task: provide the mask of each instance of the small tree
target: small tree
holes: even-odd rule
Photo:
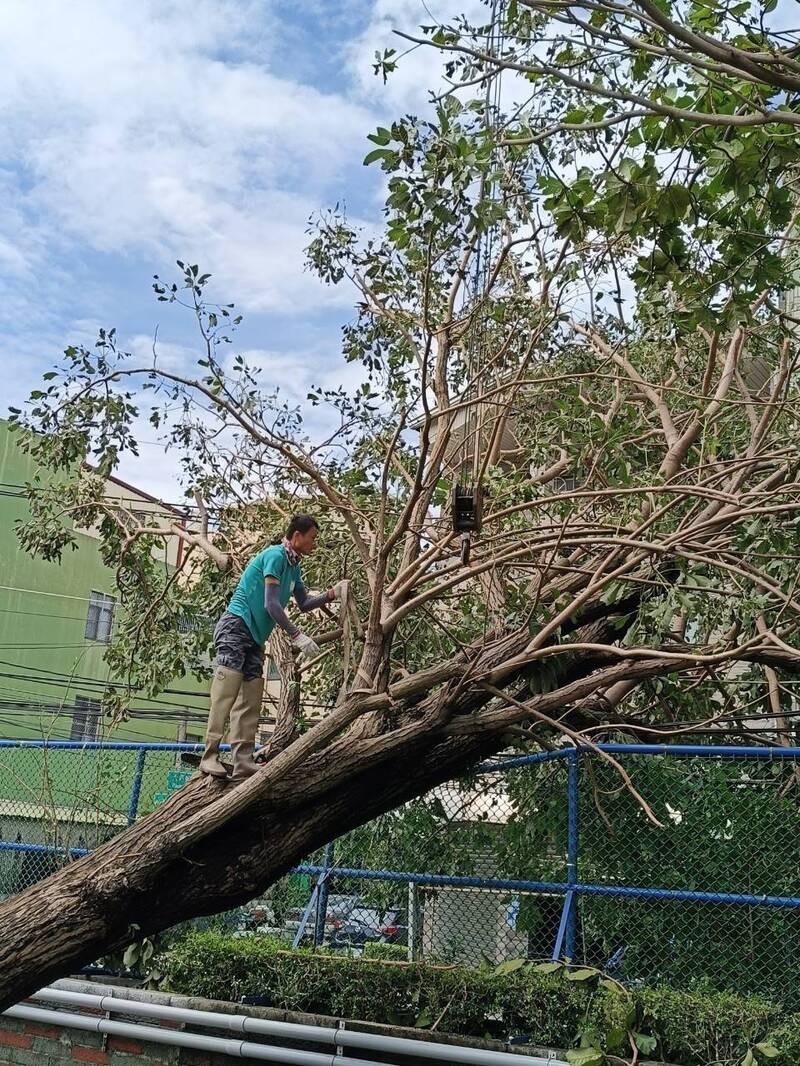
[[[544,746],[620,733],[641,738],[704,725],[740,731],[753,704],[786,717],[785,674],[796,669],[798,460],[793,319],[780,300],[791,284],[799,78],[793,43],[765,28],[758,5],[618,5],[601,0],[586,6],[509,2],[499,27],[441,26],[422,38],[442,50],[453,88],[436,98],[427,119],[406,117],[374,133],[368,157],[387,173],[386,227],[381,237],[363,237],[337,209],[313,224],[308,259],[325,282],[354,287],[357,312],[343,330],[343,356],[364,366],[363,389],[313,391],[306,402],[331,409],[336,425],[326,440],[310,440],[302,416],[231,345],[235,309],[208,301],[209,276],[186,264],[177,283],[154,279],[157,298],[195,315],[202,349],[194,376],[132,358],[104,331],[94,348],[71,347],[17,419],[26,445],[51,475],[31,491],[31,520],[19,530],[24,547],[57,559],[77,524],[100,523],[104,556],[117,569],[122,615],[108,661],[136,689],[155,690],[196,660],[208,630],[179,633],[175,619],[219,612],[243,561],[299,505],[321,515],[328,544],[318,575],[330,579],[346,568],[353,589],[322,660],[302,672],[302,689],[329,703],[327,716],[303,732],[296,685],[284,685],[269,767],[236,790],[197,778],[150,816],[79,861],[1,905],[0,1006],[128,940],[134,923],[145,936],[189,917],[229,908],[260,893],[313,848],[420,793],[509,744]],[[133,522],[103,499],[102,478],[135,448],[142,413],[180,458],[195,517],[167,531],[185,539],[194,584],[157,568],[150,549],[166,530]],[[453,484],[465,474],[485,487],[483,527],[464,566],[447,508]],[[503,67],[520,74],[497,106],[490,85]],[[97,473],[71,473],[89,452]],[[389,73],[396,57],[385,52],[376,65]]]

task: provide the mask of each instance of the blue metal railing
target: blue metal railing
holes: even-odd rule
[[[196,743],[162,742],[119,742],[97,741],[67,741],[0,739],[0,748],[23,748],[65,750],[98,750],[159,751],[203,751],[203,746]],[[228,750],[229,746],[220,745],[222,751]]]
[[[553,958],[574,958],[577,927],[577,903],[580,897],[604,897],[776,908],[800,910],[800,896],[751,893],[584,882],[580,875],[579,801],[581,760],[598,750],[611,755],[658,756],[666,757],[800,762],[800,748],[715,745],[614,744],[606,743],[584,748],[565,747],[553,752],[483,762],[475,771],[480,774],[499,773],[527,766],[559,761],[566,762],[566,875],[563,881],[494,878],[461,876],[335,865],[333,843],[326,848],[323,864],[301,863],[292,872],[312,876],[317,880],[297,934],[298,942],[313,914],[314,939],[320,943],[324,935],[328,893],[334,879],[395,882],[421,886],[485,889],[563,897],[560,921],[552,952]],[[187,743],[161,743],[0,740],[0,749],[40,749],[78,751],[123,751],[136,753],[129,795],[122,822],[131,825],[140,814],[143,783],[149,753],[199,751],[202,745]],[[0,851],[80,857],[92,849],[34,842],[0,840]]]

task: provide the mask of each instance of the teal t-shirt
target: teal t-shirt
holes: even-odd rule
[[[293,566],[289,564],[285,550],[282,545],[272,545],[254,557],[243,572],[227,610],[244,621],[256,642],[263,645],[276,624],[265,608],[265,577],[274,577],[279,583],[279,599],[282,606],[286,607],[296,586],[301,583],[300,564]]]

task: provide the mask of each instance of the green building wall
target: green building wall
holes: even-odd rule
[[[0,420],[0,738],[68,740],[76,727],[74,715],[80,712],[81,700],[99,700],[107,681],[113,681],[103,660],[105,644],[86,639],[87,615],[92,592],[114,595],[113,571],[102,563],[96,538],[78,533],[78,550],[67,550],[59,564],[32,557],[18,546],[14,522],[27,516],[27,503],[21,489],[36,473],[34,461],[17,447],[16,438],[6,422]],[[137,741],[174,741],[185,734],[190,740],[202,735],[208,704],[206,687],[191,678],[178,679],[155,699],[135,700],[130,721],[112,727],[101,717],[98,739]]]
[[[107,683],[113,680],[103,658],[106,644],[86,637],[91,593],[115,594],[113,571],[103,565],[97,538],[78,532],[78,550],[67,550],[59,564],[32,557],[18,546],[15,523],[29,514],[23,489],[36,475],[35,462],[17,447],[15,433],[0,419],[0,740],[87,740],[82,700],[99,702]],[[0,744],[0,899],[21,890],[61,866],[72,849],[92,849],[136,818],[153,810],[188,774],[177,769],[179,758],[174,751],[122,749],[18,747]],[[207,687],[191,678],[179,679],[157,697],[133,701],[130,720],[114,726],[105,718],[95,716],[98,740],[146,743],[201,739],[208,707]]]

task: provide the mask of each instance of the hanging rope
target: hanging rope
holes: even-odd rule
[[[490,295],[488,291],[494,253],[495,226],[488,225],[476,248],[472,292],[468,298],[473,305],[472,318],[464,363],[467,375],[467,386],[463,397],[468,403],[462,457],[452,496],[452,511],[453,531],[461,535],[461,563],[467,567],[470,561],[472,535],[481,533],[483,490],[481,480],[481,448],[483,432],[483,406],[480,400],[487,388],[483,377],[489,329],[487,310]],[[500,117],[501,91],[500,74],[487,78],[484,111],[485,126],[494,146]],[[486,46],[487,54],[500,54],[503,38],[503,0],[494,0]],[[493,146],[489,161],[489,184],[480,190],[480,198],[488,197],[491,202],[497,192],[495,153]]]

